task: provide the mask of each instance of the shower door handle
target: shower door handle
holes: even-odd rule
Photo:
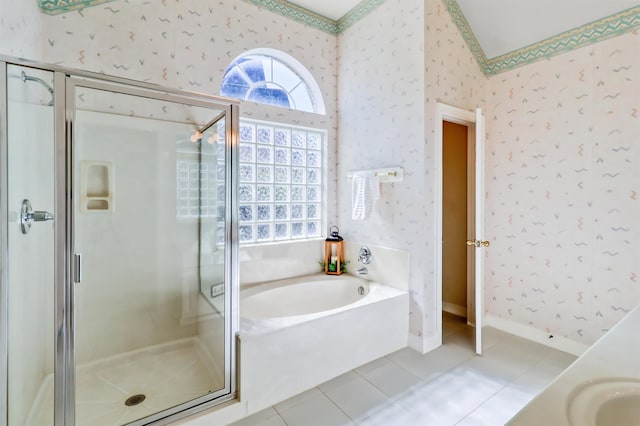
[[[21,209],[20,222],[21,229],[23,234],[27,234],[29,232],[33,222],[40,222],[54,220],[54,214],[44,211],[33,211],[30,201],[28,199],[24,199],[22,203]]]
[[[27,218],[32,220],[35,222],[54,220],[54,215],[51,213],[44,211],[32,211],[34,212],[27,214]]]
[[[72,280],[73,278],[73,283],[77,284],[81,283],[82,279],[83,270],[82,269],[82,254],[80,253],[74,253],[73,258],[73,275]]]

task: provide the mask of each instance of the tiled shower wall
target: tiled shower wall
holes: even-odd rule
[[[492,77],[488,86],[486,169],[486,235],[493,243],[487,253],[485,294],[488,313],[527,325],[586,344],[591,344],[640,301],[640,250],[637,243],[640,233],[640,106],[638,95],[640,80],[640,33],[634,32]]]

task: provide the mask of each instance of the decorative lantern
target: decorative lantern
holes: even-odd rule
[[[325,257],[324,261],[325,273],[331,275],[339,275],[343,273],[342,269],[345,262],[344,255],[344,243],[343,239],[339,234],[339,229],[335,226],[331,226],[329,234],[325,241]]]

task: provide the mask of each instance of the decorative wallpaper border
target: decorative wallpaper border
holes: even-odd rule
[[[285,0],[243,0],[257,6],[265,8],[273,12],[292,19],[333,35],[337,35],[354,24],[384,2],[386,0],[363,0],[340,19],[336,21]]]
[[[333,35],[337,35],[354,24],[384,2],[386,0],[363,0],[341,18],[336,21],[305,8],[292,3],[286,0],[243,0],[249,3],[294,20]],[[110,2],[116,0],[38,0],[42,12],[50,15],[62,13]]]
[[[362,1],[337,21],[338,34],[342,32],[354,24],[372,11],[377,7],[384,3],[385,0],[365,0]]]
[[[331,19],[285,0],[243,0],[249,3],[261,7],[285,17],[292,19],[333,35],[338,35],[338,29],[337,22]]]
[[[471,50],[485,75],[490,76],[560,54],[578,48],[626,33],[640,27],[640,6],[634,7],[596,21],[584,25],[506,54],[491,59],[487,58],[458,5],[456,0],[442,0]]]
[[[110,2],[115,0],[38,0],[39,5],[42,12],[48,14],[53,15],[67,12],[88,7],[94,6],[105,3]]]
[[[483,50],[460,8],[456,0],[442,0],[446,7],[454,22],[458,28],[475,58],[483,71],[483,73],[487,64],[488,60]]]

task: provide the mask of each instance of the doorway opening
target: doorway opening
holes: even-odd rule
[[[463,329],[476,353],[482,354],[482,330],[483,266],[481,249],[490,245],[481,239],[483,232],[483,118],[480,108],[474,112],[438,103],[436,122],[436,148],[435,152],[436,168],[435,201],[437,206],[435,219],[436,240],[441,243],[436,245],[436,328],[438,345],[443,344],[443,335]]]
[[[473,312],[474,260],[473,252],[466,246],[466,241],[472,239],[474,228],[474,143],[471,126],[445,120],[442,124],[442,200],[442,325],[443,340],[455,334],[463,337],[465,345],[473,346],[473,334],[468,332],[469,326],[474,323]]]

